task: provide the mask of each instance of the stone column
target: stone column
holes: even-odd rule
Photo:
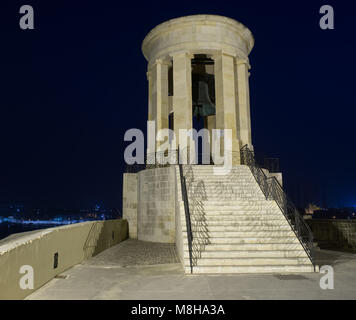
[[[209,130],[210,142],[210,154],[213,150],[212,149],[212,139],[213,129],[217,128],[216,127],[216,117],[215,115],[212,115],[208,116],[206,121],[207,123],[207,129]]]
[[[148,83],[148,120],[152,120],[152,74],[150,70],[148,70],[146,74]]]
[[[147,75],[148,85],[148,121],[154,121],[153,111],[152,94],[152,88],[153,84],[152,77],[152,73],[149,68],[146,75]],[[147,143],[148,141],[147,150],[147,155],[151,154],[156,151],[155,150],[155,142],[153,146],[152,144],[151,146],[150,141],[156,141],[155,132],[152,133],[155,137],[151,137],[151,131],[147,129]]]
[[[157,134],[159,130],[168,128],[168,72],[169,62],[161,59],[157,59],[154,64],[150,66],[150,74],[152,85],[150,85],[150,95],[151,97],[149,107],[151,111],[149,114],[149,119],[155,121],[156,127],[156,139],[161,138]],[[159,147],[164,142],[156,140],[156,151]]]
[[[234,59],[232,55],[223,52],[214,56],[215,84],[216,114],[216,129],[231,129],[232,137],[233,164],[240,164],[240,147],[237,135],[236,110],[235,82],[234,80],[235,76]],[[224,145],[224,137],[221,137],[220,146],[223,151]]]
[[[237,85],[237,94],[238,126],[239,130],[238,135],[241,143],[241,147],[247,144],[252,149],[251,129],[250,110],[249,82],[249,71],[250,67],[249,63],[247,59],[236,59],[236,76],[235,80]]]
[[[193,149],[194,145],[190,142],[192,141],[184,142],[188,140],[183,141],[179,141],[179,129],[192,129],[192,78],[191,63],[192,55],[187,52],[181,52],[172,54],[173,60],[173,101],[174,123],[174,130],[176,141],[176,147],[182,149],[187,146]]]

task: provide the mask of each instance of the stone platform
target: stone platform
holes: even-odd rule
[[[134,299],[155,299],[159,300],[170,299],[237,299],[241,300],[248,299],[356,299],[356,254],[322,250],[317,252],[317,262],[320,266],[328,264],[334,267],[335,277],[333,290],[322,290],[318,284],[322,274],[317,273],[291,274],[274,274],[194,275],[184,274],[182,267],[178,262],[173,245],[143,242],[134,240],[127,240],[82,263],[77,265],[63,273],[26,298],[29,299]]]

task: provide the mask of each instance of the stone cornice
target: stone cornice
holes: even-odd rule
[[[227,50],[240,57],[247,57],[254,44],[254,40],[252,34],[245,26],[233,19],[216,15],[193,15],[170,20],[163,23],[151,30],[145,38],[142,44],[142,50],[147,60],[153,60],[161,56],[169,55],[173,52],[186,49],[194,53],[200,53],[204,54],[209,51],[220,50]]]

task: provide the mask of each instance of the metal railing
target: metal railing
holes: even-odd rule
[[[313,236],[311,230],[302,217],[275,177],[268,178],[255,158],[253,153],[246,144],[238,153],[232,152],[232,159],[240,158],[242,164],[247,165],[250,169],[255,179],[259,185],[266,199],[274,200],[281,210],[314,266],[315,267],[313,256]],[[172,150],[164,152],[158,152],[146,155],[144,157],[140,163],[128,164],[126,168],[126,172],[131,173],[135,173],[145,169],[164,167],[172,165],[179,165],[181,183],[182,195],[184,206],[186,221],[187,235],[191,273],[193,273],[194,258],[193,255],[193,236],[191,220],[191,215],[189,210],[188,193],[186,178],[183,171],[182,161],[177,161],[184,159],[189,161],[190,158],[189,147],[184,150]],[[199,159],[205,155],[198,153]],[[203,239],[203,243],[198,245],[204,245],[207,239]],[[191,164],[187,166],[191,169]],[[200,250],[196,250],[198,255]],[[212,160],[210,163],[213,164]]]
[[[196,177],[192,165],[184,165],[183,170],[188,198],[189,210],[189,214],[191,223],[191,228],[193,236],[192,245],[192,263],[193,267],[197,265],[197,261],[202,257],[202,253],[205,249],[206,245],[211,243],[210,238],[209,231],[207,226],[207,222],[204,203],[207,199],[206,189],[205,184],[203,180]]]
[[[248,147],[246,144],[241,150],[241,164],[247,165],[250,169],[266,198],[270,200],[274,200],[277,204],[286,218],[292,229],[296,235],[315,268],[313,253],[313,235],[309,227],[291,200],[284,191],[278,180],[274,177],[267,178],[267,177],[257,162],[255,161],[254,154]]]
[[[193,235],[191,225],[191,221],[189,208],[188,197],[186,182],[186,179],[183,173],[183,165],[179,163],[179,168],[181,184],[182,196],[183,201],[186,221],[187,236],[189,255],[191,273],[193,273],[192,249]]]

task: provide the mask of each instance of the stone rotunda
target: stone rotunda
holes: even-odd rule
[[[206,128],[211,132],[212,129],[232,129],[232,150],[238,154],[241,147],[245,145],[252,146],[248,79],[250,66],[248,56],[254,44],[254,40],[250,31],[240,23],[232,19],[220,16],[210,15],[194,15],[171,20],[159,25],[149,32],[142,44],[142,51],[148,62],[147,76],[149,89],[148,120],[154,120],[156,124],[156,134],[159,129],[168,128],[173,129],[177,138],[177,146],[181,144],[179,140],[179,129]],[[193,122],[204,122],[199,125]],[[156,151],[160,142],[156,143]],[[149,149],[148,154],[154,151]]]

